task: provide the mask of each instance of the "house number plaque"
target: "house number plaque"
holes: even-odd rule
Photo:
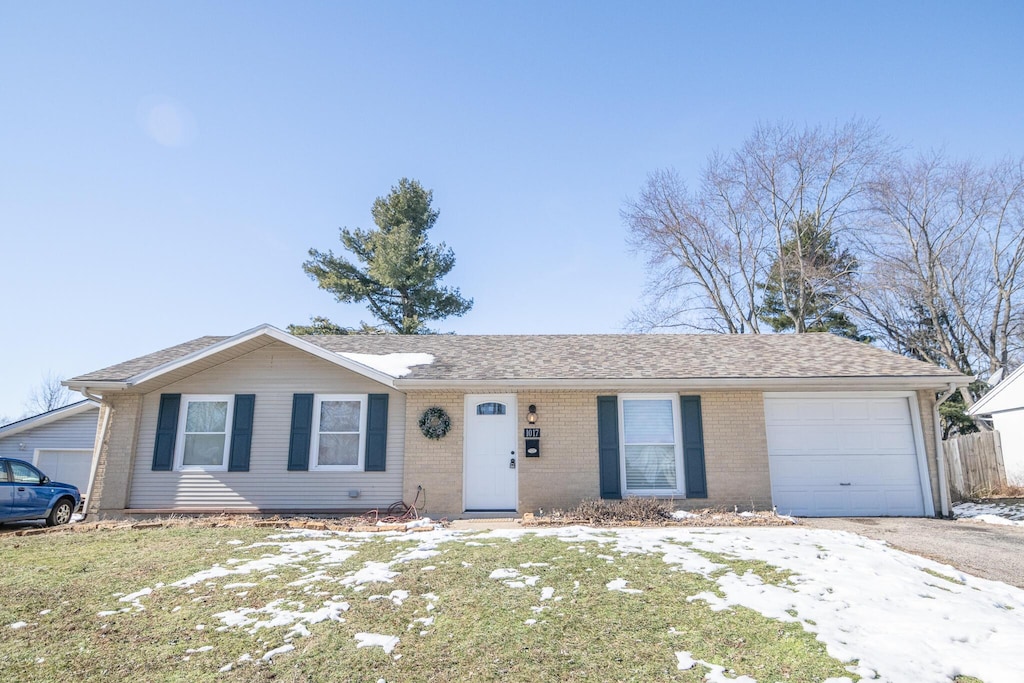
[[[540,438],[541,434],[540,428],[524,428],[524,438]]]

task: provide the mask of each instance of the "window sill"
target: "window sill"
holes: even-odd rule
[[[308,471],[313,472],[363,472],[364,470],[363,466],[359,465],[351,466],[317,466],[315,465],[310,467]]]

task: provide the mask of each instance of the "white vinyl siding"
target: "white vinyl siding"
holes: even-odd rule
[[[0,439],[0,456],[18,458],[31,462],[35,449],[68,450],[93,449],[96,435],[99,407],[95,406],[88,410],[39,426],[30,428]],[[24,450],[19,445],[24,443]]]
[[[679,411],[679,399],[677,395],[645,394],[628,394],[619,396],[620,449],[620,471],[622,475],[623,493],[627,495],[678,495],[683,493],[682,473],[681,422]]]
[[[144,396],[129,502],[130,508],[159,509],[322,510],[384,507],[402,499],[403,458],[405,435],[405,395],[285,344],[274,343],[149,393]],[[297,393],[332,394],[389,393],[386,472],[287,471],[293,395]],[[250,467],[249,472],[209,471],[152,471],[152,460],[160,393],[203,394],[255,394]],[[349,490],[360,490],[359,498],[348,498]]]

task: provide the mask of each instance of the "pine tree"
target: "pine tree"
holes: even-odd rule
[[[840,308],[845,294],[852,286],[857,267],[857,260],[848,250],[841,250],[830,230],[825,227],[811,214],[803,214],[792,226],[791,234],[781,244],[780,255],[772,265],[764,289],[764,298],[759,319],[770,325],[774,331],[819,332],[827,331],[841,336],[861,341],[870,341],[858,332],[856,325]]]
[[[418,181],[402,178],[386,197],[377,197],[370,212],[377,227],[369,230],[341,228],[339,237],[346,250],[356,257],[357,264],[330,251],[309,250],[310,259],[303,264],[303,269],[321,288],[334,294],[339,303],[365,302],[383,331],[405,334],[433,333],[426,326],[426,322],[466,314],[473,305],[472,299],[464,299],[457,288],[443,287],[440,282],[455,266],[454,252],[443,243],[433,247],[427,240],[427,233],[434,225],[440,213],[432,207],[432,191],[425,190]],[[292,326],[296,329],[344,329],[324,318],[314,318],[312,326]],[[374,331],[373,327],[364,324],[361,332]]]

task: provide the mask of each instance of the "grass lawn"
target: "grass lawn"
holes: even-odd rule
[[[233,681],[701,681],[713,669],[701,663],[681,671],[677,652],[761,681],[823,681],[830,677],[853,676],[797,623],[783,623],[742,607],[713,611],[706,600],[686,599],[704,592],[721,595],[714,577],[682,570],[656,554],[615,552],[600,544],[531,535],[439,543],[433,550],[418,552],[424,533],[403,536],[326,534],[314,539],[267,529],[172,527],[0,538],[0,679],[7,681]],[[753,571],[766,583],[782,583],[788,575],[766,564],[703,554],[738,576]],[[361,641],[376,642],[373,635],[399,638],[390,653],[380,646],[356,647]],[[173,584],[217,565],[220,569],[178,585]],[[267,653],[288,644],[295,648],[264,659]],[[147,587],[150,594],[119,599]]]

